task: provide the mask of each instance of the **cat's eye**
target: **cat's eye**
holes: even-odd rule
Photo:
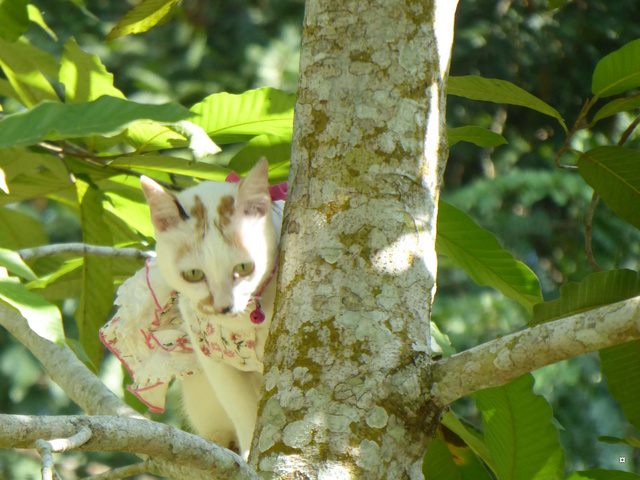
[[[181,272],[183,278],[188,282],[189,282],[193,283],[198,282],[204,279],[204,273],[202,270],[198,269],[189,269],[191,270],[186,270]]]
[[[234,267],[233,272],[235,278],[242,277],[246,276],[252,273],[254,269],[254,263],[252,262],[245,262],[247,263],[242,263],[238,264]]]

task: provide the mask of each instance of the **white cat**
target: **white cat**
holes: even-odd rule
[[[120,305],[117,316],[100,331],[103,341],[129,369],[136,383],[132,391],[158,412],[153,402],[163,404],[156,394],[164,395],[168,378],[179,377],[182,382],[183,405],[191,424],[201,436],[247,455],[255,426],[262,375],[262,357],[272,315],[283,201],[272,202],[267,181],[269,165],[262,158],[240,183],[205,182],[177,194],[169,193],[151,179],[142,176],[141,184],[149,205],[157,240],[156,258],[120,287],[116,303]]]

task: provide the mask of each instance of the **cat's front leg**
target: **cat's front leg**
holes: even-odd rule
[[[238,441],[241,455],[246,456],[251,446],[251,442],[257,419],[257,412],[262,378],[262,374],[253,372],[244,372],[214,359],[208,358],[203,355],[199,355],[199,360],[217,400],[233,425]]]
[[[226,448],[238,450],[238,443],[234,425],[228,417],[224,408],[219,401],[212,388],[207,377],[204,373],[196,373],[181,378],[182,402],[183,409],[191,426],[197,434]]]

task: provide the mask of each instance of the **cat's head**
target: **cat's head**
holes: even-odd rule
[[[245,310],[252,295],[256,294],[272,273],[277,255],[277,233],[271,218],[271,199],[268,189],[268,163],[262,158],[240,183],[214,182],[204,182],[175,195],[166,191],[154,181],[146,177],[141,178],[142,188],[150,207],[151,219],[155,228],[157,261],[163,275],[171,287],[190,300],[193,308],[200,315],[236,314]]]

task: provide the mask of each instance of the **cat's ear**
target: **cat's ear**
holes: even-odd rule
[[[264,216],[269,211],[271,204],[271,199],[268,188],[268,163],[266,158],[262,157],[245,177],[240,181],[236,200],[237,210],[245,215],[252,216]]]
[[[150,208],[151,220],[157,232],[162,232],[178,226],[181,218],[188,218],[184,210],[174,195],[165,191],[162,187],[150,178],[145,176],[141,176],[141,186]]]

